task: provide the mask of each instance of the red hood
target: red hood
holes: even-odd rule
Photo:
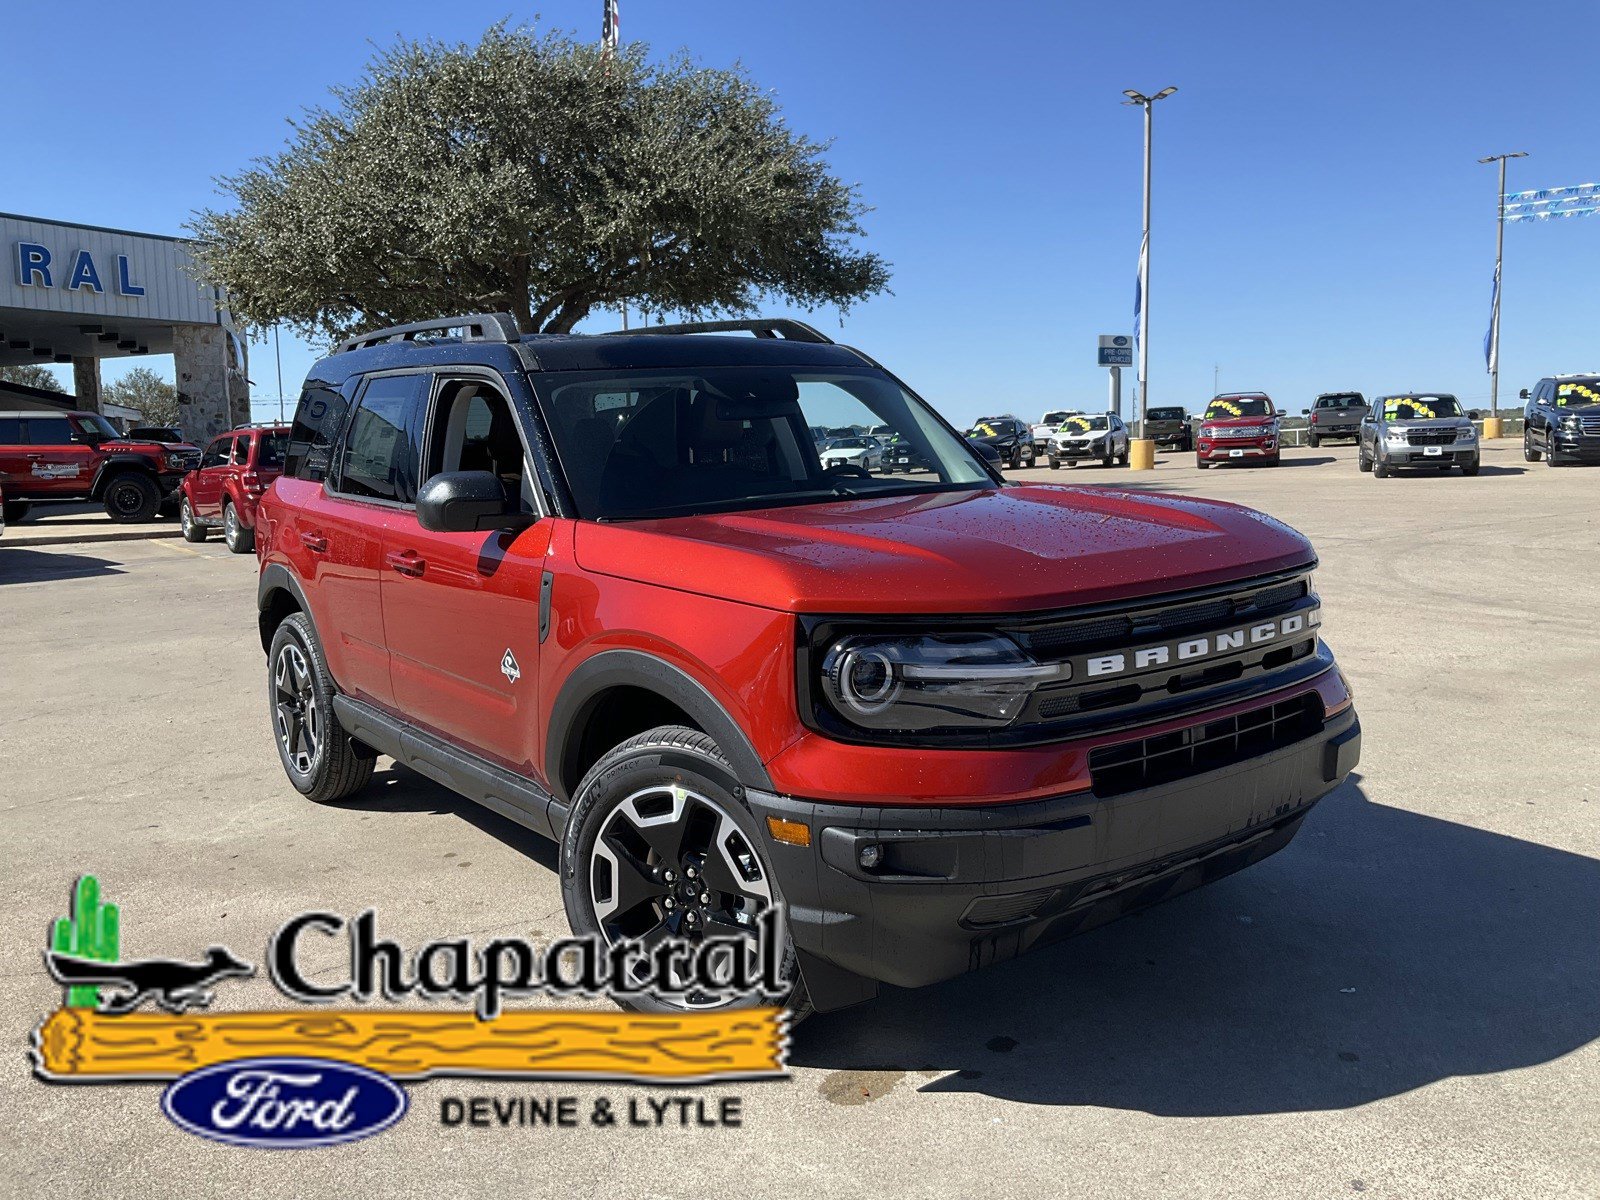
[[[772,608],[804,612],[1020,612],[1126,599],[1223,582],[1310,563],[1315,555],[1307,541],[1288,526],[1237,505],[1111,489],[1033,485],[960,493],[874,499],[618,524],[580,523],[576,537],[576,560],[591,571]]]
[[[1278,419],[1278,414],[1271,415],[1218,418],[1208,417],[1202,419],[1201,425],[1221,427],[1258,427],[1274,422]]]
[[[187,443],[165,443],[144,439],[115,438],[100,443],[101,452],[121,452],[132,451],[142,453],[189,453],[198,451],[200,447]]]

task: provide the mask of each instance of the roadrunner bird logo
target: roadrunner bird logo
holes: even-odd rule
[[[503,655],[500,665],[500,670],[511,683],[516,683],[521,677],[520,668],[510,648],[508,648]]]
[[[100,1000],[97,1011],[104,1015],[122,1015],[135,1010],[146,998],[153,998],[157,1005],[173,1015],[208,1007],[214,997],[210,986],[227,977],[253,977],[256,968],[222,946],[211,946],[204,961],[195,963],[166,959],[148,959],[125,962],[105,962],[51,950],[44,953],[50,975],[64,987],[103,986],[118,990]]]

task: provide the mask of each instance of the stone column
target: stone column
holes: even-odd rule
[[[102,405],[101,378],[98,358],[92,357],[73,357],[74,389],[77,407],[82,411],[100,412]]]
[[[174,326],[173,349],[180,429],[189,441],[202,445],[218,434],[248,421],[250,413],[246,362],[237,361],[232,339],[226,329],[219,325]]]

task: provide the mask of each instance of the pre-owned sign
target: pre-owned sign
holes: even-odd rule
[[[1116,366],[1131,366],[1133,362],[1132,357],[1132,339],[1126,335],[1099,335],[1098,365],[1105,367]]]

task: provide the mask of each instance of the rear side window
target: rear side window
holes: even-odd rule
[[[327,478],[331,469],[333,451],[339,440],[350,405],[344,394],[328,384],[308,383],[298,404],[285,457],[285,473],[300,479],[319,483]]]
[[[417,409],[424,375],[379,376],[369,381],[352,416],[342,452],[337,490],[349,496],[407,503],[415,500],[419,459],[417,432]]]
[[[256,468],[262,469],[280,470],[284,467],[289,440],[289,433],[280,430],[258,432],[257,441]]]
[[[27,443],[34,445],[49,445],[56,446],[70,444],[73,439],[73,430],[69,421],[64,417],[47,417],[45,418],[27,418],[25,422],[27,433]]]
[[[14,445],[22,443],[21,422],[19,418],[0,418],[0,444],[7,444]]]

